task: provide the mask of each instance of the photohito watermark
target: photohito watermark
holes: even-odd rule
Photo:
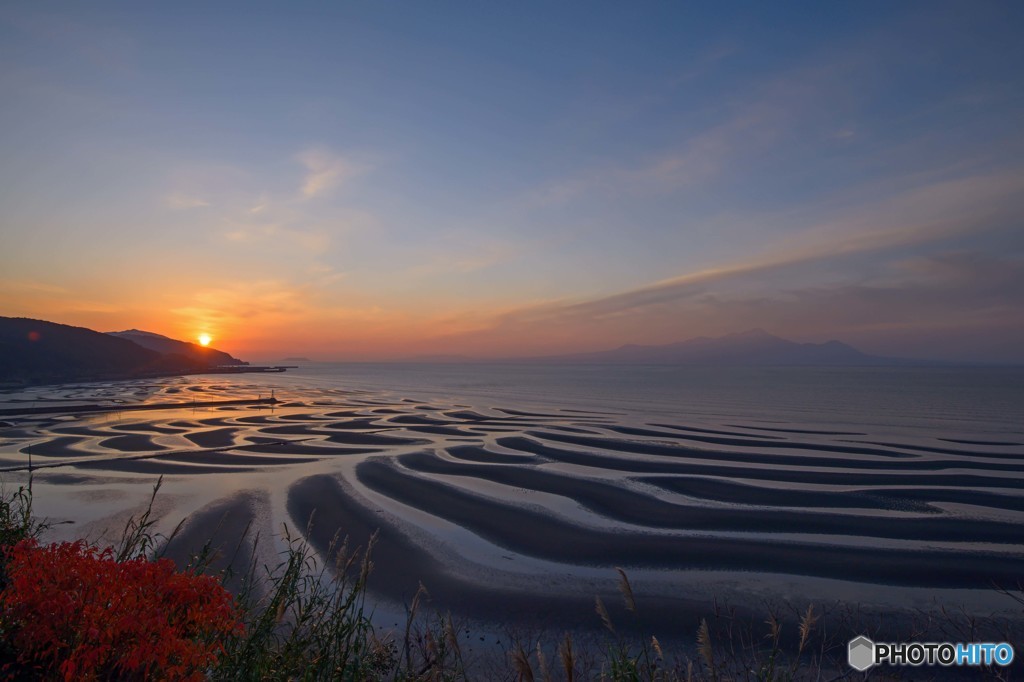
[[[863,672],[875,665],[884,664],[893,666],[902,665],[982,666],[987,665],[1009,666],[1014,659],[1014,649],[1009,643],[957,643],[945,642],[876,643],[864,636],[859,636],[848,642],[848,663],[855,670]]]

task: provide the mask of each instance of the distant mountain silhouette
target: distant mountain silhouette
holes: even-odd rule
[[[422,363],[453,364],[476,363],[485,362],[490,362],[493,360],[486,360],[464,355],[450,354],[435,354],[433,355],[419,355],[400,358],[399,362]]]
[[[573,363],[643,364],[720,365],[772,366],[776,365],[863,366],[907,364],[904,360],[867,355],[848,345],[838,341],[829,341],[821,344],[795,342],[778,337],[760,329],[745,331],[714,338],[700,337],[665,345],[626,345],[607,351],[529,358],[532,362]]]
[[[166,355],[128,340],[84,328],[25,318],[0,317],[0,383],[13,383],[26,384],[128,378],[194,371],[204,368],[205,364],[185,356],[173,354]]]
[[[141,346],[165,355],[174,354],[183,356],[207,366],[243,365],[248,364],[233,357],[227,353],[193,343],[176,340],[162,335],[134,329],[118,332],[108,332],[109,335],[131,341]]]

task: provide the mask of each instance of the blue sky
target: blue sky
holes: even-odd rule
[[[212,333],[218,346],[248,354],[303,353],[322,358],[371,359],[423,353],[538,354],[670,341],[760,327],[801,341],[844,339],[872,352],[924,357],[1024,360],[1024,129],[1024,8],[1016,3],[570,4],[536,3],[12,3],[0,8],[0,305],[6,312],[107,329],[141,327],[178,336]]]

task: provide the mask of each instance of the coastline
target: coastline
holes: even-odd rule
[[[8,381],[0,382],[0,394],[28,388],[102,382],[118,382],[157,379],[180,377],[225,374],[230,375],[252,373],[281,373],[297,367],[292,365],[280,366],[229,365],[229,366],[173,371],[126,373],[90,374],[62,378],[20,382]]]

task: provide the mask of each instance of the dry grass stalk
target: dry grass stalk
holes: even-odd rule
[[[708,624],[706,619],[702,619],[697,634],[697,641],[700,653],[706,665],[711,671],[715,671],[715,665],[713,647]]]
[[[573,649],[573,642],[570,634],[566,633],[564,640],[559,648],[559,652],[561,659],[567,682],[573,682],[575,675],[575,655]]]
[[[623,596],[627,610],[635,614],[637,613],[636,603],[632,589],[625,571],[619,567],[615,568],[619,575],[619,589]]]
[[[462,659],[462,653],[458,642],[458,638],[453,625],[453,619],[449,611],[447,619],[443,619],[443,627],[445,638],[449,646],[455,654],[457,660]]]
[[[798,654],[803,652],[814,625],[817,620],[817,616],[813,612],[813,604],[808,606],[807,610],[801,620],[799,628],[800,636],[800,640]]]
[[[769,633],[766,637],[773,641],[777,641],[779,637],[781,629],[781,625],[774,612],[770,613],[768,618],[765,622],[769,627]]]
[[[540,641],[538,639],[536,650],[537,659],[542,679],[546,682],[551,682],[552,678]]]
[[[534,674],[527,655],[521,645],[516,648],[512,655],[513,662],[519,680],[523,682],[534,682]]]
[[[420,582],[408,611],[403,643],[405,664],[407,669],[411,669],[411,638],[412,628],[419,606],[421,598],[425,597],[429,599],[429,594],[422,582]]]
[[[651,644],[652,648],[656,654],[659,658],[664,659],[664,654],[661,647],[659,642],[655,636],[651,636]]]
[[[602,601],[599,596],[595,597],[596,606],[595,608],[596,612],[600,617],[605,626],[610,632],[615,633],[615,629],[613,625],[610,617]]]

